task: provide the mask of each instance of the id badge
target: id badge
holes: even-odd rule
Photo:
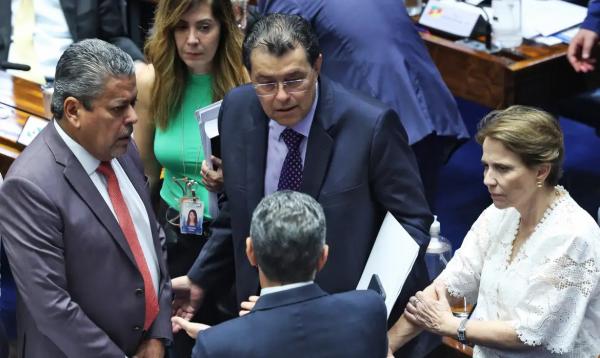
[[[194,197],[195,198],[182,198],[180,206],[180,232],[183,234],[202,235],[203,231],[204,203],[200,200]]]

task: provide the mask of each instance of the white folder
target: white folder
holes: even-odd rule
[[[385,294],[385,301],[388,317],[416,260],[419,250],[419,246],[415,241],[389,211],[385,217],[378,234],[368,259],[357,287],[358,291],[367,289],[373,274],[377,274],[383,287]]]
[[[199,124],[199,130],[205,158],[206,162],[210,169],[213,169],[212,162],[210,159],[212,154],[211,139],[216,137],[219,135],[218,130],[218,115],[222,101],[217,101],[205,107],[198,109],[195,114]],[[209,191],[209,200],[208,211],[213,220],[218,214],[218,210],[217,197],[216,193]]]

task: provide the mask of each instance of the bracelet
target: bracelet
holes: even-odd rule
[[[461,342],[463,344],[468,344],[466,334],[466,327],[467,321],[470,319],[467,317],[463,319],[462,319],[457,330],[457,337],[460,343]]]

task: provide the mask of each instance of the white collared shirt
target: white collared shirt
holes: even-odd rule
[[[33,33],[33,45],[37,60],[43,75],[47,78],[54,78],[56,66],[59,58],[67,47],[74,42],[59,0],[32,0],[35,13],[35,27]],[[22,0],[12,0],[11,7],[11,22],[13,29],[15,25],[15,16]],[[11,43],[9,49],[8,61],[14,61],[11,54],[13,35],[11,29]],[[22,71],[10,71],[10,73],[18,76]]]
[[[262,288],[260,292],[260,296],[292,289],[309,285],[314,283],[314,281],[310,281],[293,283],[279,286],[270,287]]]
[[[150,224],[146,209],[140,197],[126,174],[117,159],[112,159],[110,162],[118,181],[120,189],[134,225],[136,233],[152,278],[153,283],[158,297],[158,287],[160,274],[157,256],[154,246]],[[115,217],[117,218],[111,201],[108,192],[106,178],[96,171],[100,163],[100,161],[91,155],[87,150],[74,140],[54,121],[54,125],[59,135],[81,164],[95,186]]]

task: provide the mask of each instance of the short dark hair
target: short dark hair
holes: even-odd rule
[[[563,171],[562,166],[564,158],[564,145],[563,134],[557,119],[549,113],[536,108],[519,105],[515,105],[506,109],[493,111],[484,117],[479,123],[476,139],[480,145],[488,137],[499,141],[509,150],[517,155],[528,168],[544,163],[549,163],[551,168],[545,183],[551,186],[557,185]]]
[[[258,266],[267,278],[285,284],[313,280],[317,269],[317,264],[325,244],[326,229],[323,209],[317,201],[308,195],[302,193],[290,191],[279,191],[262,199],[253,214],[251,223],[250,234]]]
[[[104,90],[105,84],[109,78],[121,76],[135,76],[135,70],[132,58],[122,50],[115,46],[99,39],[87,39],[72,44],[64,51],[57,64],[54,85],[54,91],[51,104],[51,110],[55,119],[61,119],[64,114],[64,102],[66,98],[71,96],[81,101],[87,110],[91,110],[91,104]]]
[[[278,57],[281,57],[289,51],[295,50],[299,45],[305,50],[308,62],[313,67],[321,51],[319,45],[318,39],[309,22],[297,15],[278,14],[274,13],[261,18],[251,27],[243,43],[243,56],[244,64],[250,73],[251,71],[251,63],[250,59],[252,51],[257,48],[263,48],[269,53]]]

